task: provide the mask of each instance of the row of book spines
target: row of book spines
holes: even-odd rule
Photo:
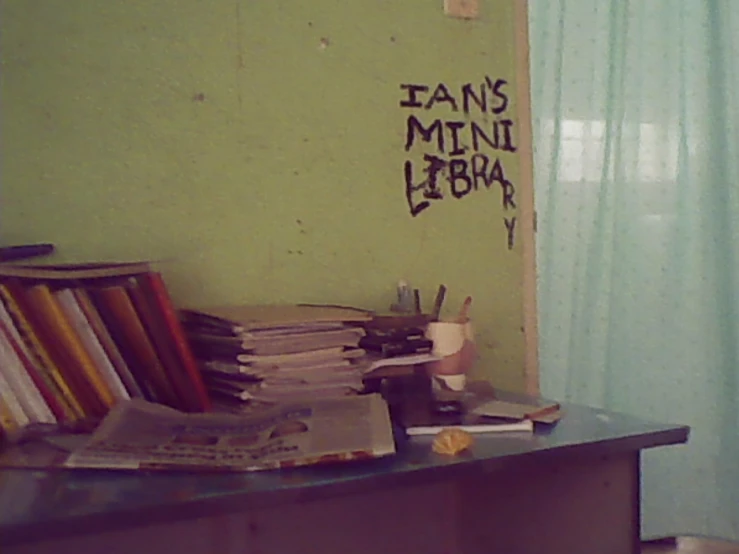
[[[157,372],[158,380],[169,378],[173,385],[172,399],[184,404],[183,408],[193,411],[206,411],[211,409],[211,402],[177,312],[161,274],[153,271],[143,275],[138,281],[140,286],[131,288],[134,309],[131,315],[134,322],[138,312],[140,322],[144,328],[142,335],[152,340],[149,356],[155,365],[158,358],[166,373]],[[146,340],[140,341],[133,340],[134,345],[139,344],[146,350],[147,346]]]
[[[2,322],[0,329],[0,355],[5,371],[0,371],[0,393],[6,408],[15,418],[15,427],[21,427],[29,423],[50,423],[58,420],[67,421],[74,421],[84,416],[82,407],[78,400],[73,396],[67,383],[49,357],[48,351],[35,332],[6,285],[0,285],[0,318]]]
[[[100,370],[95,366],[91,367],[91,355],[87,352],[71,326],[73,321],[68,294],[71,289],[65,289],[53,292],[47,285],[26,286],[8,283],[0,286],[0,293],[18,328],[24,328],[28,352],[36,354],[36,363],[24,368],[19,367],[18,360],[6,351],[2,353],[8,368],[5,376],[9,388],[5,389],[12,408],[12,395],[25,413],[15,413],[17,421],[21,427],[26,423],[73,422],[87,417],[99,418],[114,404],[117,398],[129,398],[128,392],[113,396],[114,385],[103,380]],[[47,384],[51,394],[43,394],[44,386],[31,387],[23,380],[23,368],[30,375],[36,374],[48,376]],[[45,400],[50,410],[55,404],[61,408],[51,419],[40,405],[39,399]]]
[[[86,417],[100,418],[120,399],[141,396],[193,411],[210,409],[209,398],[160,275],[153,272],[122,286],[86,287],[54,289],[45,284],[3,283],[0,287],[5,328],[18,331],[13,340],[18,347],[2,351],[2,359],[12,359],[11,383],[0,383],[0,395],[6,405],[12,405],[11,392],[23,398],[25,405],[19,420],[44,421],[50,419],[48,412],[41,407],[40,396],[57,421],[72,421]],[[127,365],[122,352],[127,345],[129,358],[137,358],[141,363],[134,362]],[[22,377],[22,368],[32,377],[32,384]],[[166,358],[168,376],[160,358]]]

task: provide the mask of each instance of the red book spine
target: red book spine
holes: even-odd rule
[[[161,274],[157,272],[148,272],[140,277],[142,283],[150,292],[172,336],[177,355],[192,385],[202,411],[208,411],[212,410],[212,404],[189,343],[187,339],[173,303]]]

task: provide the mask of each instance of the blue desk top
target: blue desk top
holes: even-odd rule
[[[399,444],[397,455],[389,458],[333,465],[241,474],[133,473],[68,470],[46,471],[24,470],[0,470],[0,545],[82,533],[91,528],[100,531],[127,527],[142,522],[150,523],[239,511],[353,493],[404,484],[428,483],[478,471],[489,471],[515,463],[524,463],[527,457],[611,454],[685,442],[690,430],[684,426],[646,422],[629,416],[569,405],[564,407],[564,418],[555,426],[536,429],[536,434],[496,434],[478,435],[470,452],[458,457],[440,456],[431,451],[431,437],[417,437]]]

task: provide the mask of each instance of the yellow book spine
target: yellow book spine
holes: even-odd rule
[[[26,294],[28,299],[48,320],[56,332],[57,338],[72,356],[82,372],[94,389],[99,399],[106,407],[110,408],[117,402],[112,394],[78,336],[67,320],[61,308],[48,285],[40,284],[26,288]]]
[[[54,385],[60,403],[70,421],[76,421],[85,417],[85,412],[64,378],[61,372],[52,359],[50,355],[23,312],[5,285],[0,284],[0,297],[22,339],[28,346],[29,353],[46,374]]]

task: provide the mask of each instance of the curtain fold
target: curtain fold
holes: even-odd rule
[[[739,29],[739,2],[728,0],[529,0],[535,188],[538,217],[538,278],[541,384],[545,395],[659,420],[692,425],[690,444],[646,452],[643,463],[643,530],[645,537],[691,533],[739,539],[739,255],[739,65],[736,48]]]

